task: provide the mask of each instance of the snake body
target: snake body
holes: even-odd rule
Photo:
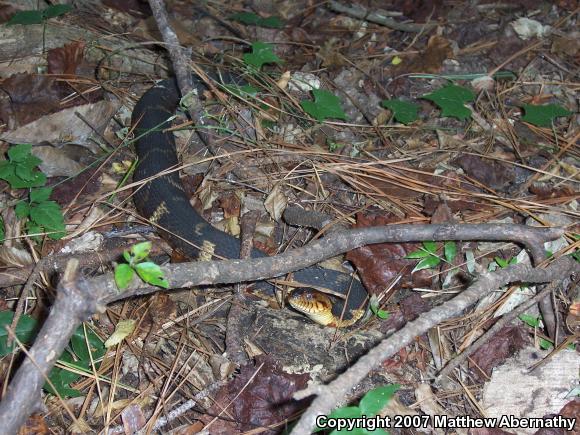
[[[138,162],[134,174],[134,182],[147,180],[134,193],[134,202],[139,213],[158,228],[161,236],[175,249],[190,258],[197,259],[200,253],[199,248],[209,243],[215,248],[214,255],[226,258],[239,258],[240,240],[211,226],[191,205],[183,187],[177,171],[161,174],[165,171],[175,169],[179,163],[173,133],[165,130],[171,126],[171,120],[179,103],[180,96],[175,79],[167,79],[150,88],[140,99],[135,106],[132,116],[132,124],[136,136],[135,145]],[[343,311],[351,314],[364,305],[368,293],[358,280],[352,280],[349,274],[314,266],[293,273],[293,280],[308,286],[326,288],[344,294],[349,294],[346,311],[343,302],[339,300],[326,309],[337,325]],[[195,86],[200,96],[206,88],[200,78],[194,77]],[[267,254],[254,248],[251,253],[252,257],[262,257]],[[258,283],[263,288],[274,288],[270,283]],[[298,310],[308,315],[309,313],[301,310],[301,304],[291,304]]]

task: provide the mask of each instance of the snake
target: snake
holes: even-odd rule
[[[134,148],[138,160],[133,175],[133,181],[141,184],[133,193],[133,200],[139,214],[154,226],[159,234],[174,250],[193,260],[201,258],[205,247],[211,246],[214,257],[233,259],[239,258],[241,243],[239,239],[214,227],[203,218],[190,203],[177,171],[179,160],[173,133],[169,129],[180,101],[180,91],[174,77],[159,82],[147,90],[135,104],[131,121],[134,136]],[[303,287],[329,290],[349,297],[332,301],[326,294],[299,289],[291,293],[288,300],[289,305],[315,322],[325,326],[345,327],[353,325],[360,317],[367,298],[367,291],[361,282],[349,274],[321,267],[315,265],[293,273],[292,279]],[[193,76],[194,88],[199,96],[208,88],[198,76]],[[266,281],[255,283],[262,289],[273,291],[274,285]],[[263,257],[268,254],[253,247],[250,257]],[[208,259],[206,254],[203,259]]]

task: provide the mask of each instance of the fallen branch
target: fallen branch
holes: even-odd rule
[[[454,225],[392,225],[342,231],[298,249],[291,250],[273,257],[233,260],[183,263],[170,265],[162,268],[169,283],[169,288],[173,289],[203,285],[228,284],[269,279],[308,267],[329,258],[368,244],[391,242],[466,240],[516,241],[526,246],[531,251],[534,262],[539,263],[543,257],[543,243],[564,235],[564,228],[539,228],[520,225],[502,224]],[[13,433],[24,423],[40,396],[40,390],[45,380],[75,329],[81,322],[106,305],[132,296],[150,294],[161,289],[135,281],[125,292],[119,292],[114,282],[113,273],[91,279],[80,279],[73,283],[65,279],[59,288],[55,303],[30,352],[35,364],[27,358],[19,368],[0,405],[0,420],[7,423],[0,429],[0,433]]]
[[[318,395],[293,429],[292,434],[299,434],[310,433],[315,429],[317,415],[328,415],[349,392],[356,385],[373,369],[378,366],[386,359],[396,354],[399,350],[412,342],[414,338],[425,333],[431,328],[443,321],[459,315],[467,308],[486,294],[512,282],[544,283],[559,279],[568,274],[580,272],[580,264],[568,257],[564,257],[557,260],[545,269],[535,269],[527,265],[520,264],[491,273],[486,273],[481,276],[476,283],[450,301],[434,308],[417,319],[409,323],[395,334],[381,342],[354,365],[336,379],[327,385],[315,385],[294,394],[294,399],[301,400],[312,395]]]
[[[359,5],[347,6],[336,1],[330,1],[327,7],[336,12],[343,13],[355,18],[371,22],[385,26],[395,30],[407,32],[420,32],[434,27],[438,24],[432,23],[418,24],[404,23],[398,22],[387,16],[383,13],[378,11],[370,11]]]

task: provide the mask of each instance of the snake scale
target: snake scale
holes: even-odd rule
[[[161,236],[175,249],[191,259],[198,259],[199,248],[208,242],[215,247],[214,255],[226,258],[239,258],[240,240],[211,226],[191,205],[183,187],[177,171],[158,175],[167,170],[176,168],[179,163],[173,133],[165,130],[171,126],[171,120],[179,103],[180,95],[176,81],[172,79],[166,79],[157,84],[144,93],[135,106],[132,116],[132,125],[136,136],[135,145],[138,162],[133,177],[136,182],[150,179],[134,192],[134,202],[139,213],[158,228]],[[315,296],[303,291],[296,292],[289,301],[292,306],[321,324],[338,327],[352,325],[360,316],[360,309],[364,304],[368,293],[358,280],[352,280],[349,274],[314,266],[293,273],[293,280],[305,285],[325,288],[344,294],[350,294],[344,310],[344,302],[340,299],[332,304],[326,295]],[[206,87],[200,78],[194,77],[194,86],[200,96]],[[254,248],[251,253],[252,257],[261,257],[267,254]],[[270,283],[258,283],[261,288],[274,288]],[[341,320],[343,315],[352,319]]]

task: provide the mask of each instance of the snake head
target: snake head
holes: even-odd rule
[[[295,290],[294,290],[288,298],[289,305],[297,311],[305,315],[315,322],[324,326],[331,326],[335,325],[336,321],[335,317],[332,311],[333,303],[327,295],[319,291],[312,288],[300,288]]]

